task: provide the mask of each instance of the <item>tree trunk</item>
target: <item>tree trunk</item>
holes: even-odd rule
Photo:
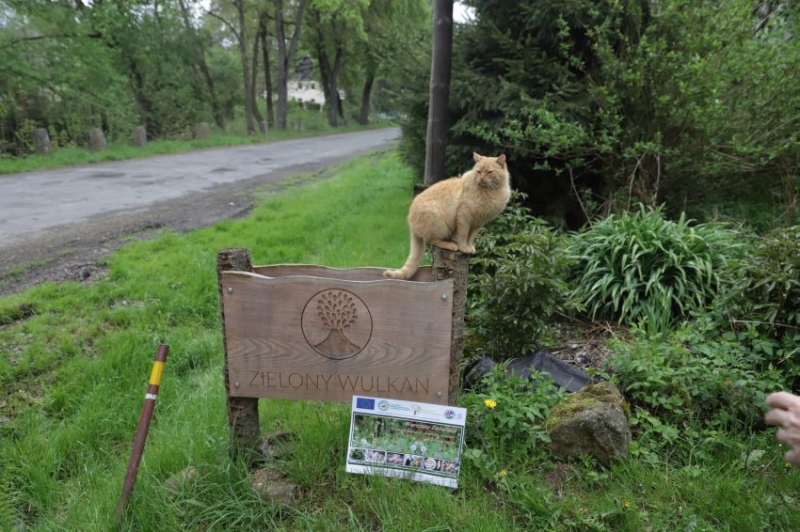
[[[258,107],[257,92],[257,83],[259,47],[261,38],[260,31],[253,40],[252,69],[250,90],[248,92],[248,96],[250,99],[254,118],[258,125],[259,130],[262,134],[266,134],[266,125]]]
[[[430,185],[445,178],[445,153],[447,138],[447,125],[446,121],[448,104],[451,68],[453,23],[453,0],[434,0],[433,25],[433,49],[431,70],[426,148],[425,173],[425,183]]]
[[[179,0],[179,6],[186,31],[190,33],[194,42],[194,50],[193,59],[197,68],[203,76],[209,96],[215,123],[219,128],[224,130],[224,119],[222,109],[219,103],[213,78],[205,60],[204,51],[201,40],[199,39],[195,30],[191,23],[189,12],[184,0]]]
[[[333,127],[338,127],[342,121],[343,117],[341,100],[338,89],[338,80],[342,57],[342,46],[337,44],[335,57],[333,63],[330,62],[325,46],[325,41],[323,35],[318,25],[317,29],[318,35],[317,52],[321,81],[326,100],[328,122]]]
[[[306,0],[300,0],[297,7],[295,28],[288,49],[285,41],[283,4],[283,0],[275,0],[275,8],[276,36],[278,43],[278,107],[277,126],[281,131],[286,129],[288,98],[288,87],[289,69],[294,60],[301,29],[304,9]]]
[[[245,8],[243,0],[234,0],[234,5],[237,10],[239,26],[238,36],[240,57],[243,77],[245,118],[248,135],[253,135],[255,131],[253,117],[253,108],[251,96],[251,89],[250,72],[248,67],[246,33]]]
[[[124,50],[120,50],[127,64],[133,94],[140,110],[142,121],[148,129],[154,132],[154,136],[160,136],[163,132],[163,128],[161,122],[154,117],[152,111],[154,106],[152,102],[145,92],[144,83],[144,78],[139,69],[138,64],[134,58]]]
[[[198,66],[205,80],[209,96],[215,123],[220,129],[224,130],[224,119],[222,107],[219,103],[218,97],[216,92],[213,78],[203,56],[198,61]]]
[[[371,93],[375,77],[375,73],[374,70],[370,70],[367,75],[362,92],[361,107],[359,119],[359,123],[366,126],[369,122],[370,102]]]
[[[278,53],[278,80],[277,129],[286,131],[288,95],[288,81],[287,54],[283,24],[283,4],[282,0],[275,0],[275,17],[276,33]]]
[[[263,64],[265,83],[267,119],[269,127],[274,127],[275,123],[275,118],[273,106],[273,93],[269,57],[269,48],[267,44],[267,35],[266,12],[263,11],[259,19],[259,25],[260,41],[262,52]]]

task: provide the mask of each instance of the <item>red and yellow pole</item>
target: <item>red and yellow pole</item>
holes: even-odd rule
[[[145,444],[162,377],[169,348],[167,345],[160,345],[156,355],[149,378],[142,411],[137,429],[132,451],[127,470],[121,494],[116,510],[116,517],[118,521],[123,515],[134,486]]]

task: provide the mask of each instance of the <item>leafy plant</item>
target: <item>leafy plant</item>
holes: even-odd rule
[[[629,324],[641,323],[651,332],[663,331],[678,318],[687,316],[690,310],[701,308],[721,292],[723,285],[721,272],[729,257],[734,255],[739,247],[732,232],[716,224],[693,224],[682,215],[677,221],[666,220],[661,208],[649,209],[641,205],[636,212],[608,216],[584,231],[576,234],[569,248],[569,256],[580,264],[573,269],[573,297],[587,308],[591,318],[614,319]]]
[[[711,431],[727,431],[750,428],[760,422],[762,414],[760,407],[766,394],[786,386],[785,374],[774,366],[757,368],[761,355],[734,337],[727,335],[715,335],[714,330],[706,331],[694,323],[655,338],[648,337],[639,329],[629,341],[614,340],[610,344],[614,352],[609,361],[616,381],[633,407],[632,423],[638,426],[640,434],[639,442],[657,449],[670,448],[685,449],[702,442]]]
[[[506,376],[504,366],[498,364],[483,378],[484,392],[466,395],[462,403],[470,412],[470,422],[467,426],[467,440],[470,448],[464,456],[473,463],[484,478],[491,481],[500,480],[535,456],[544,462],[547,456],[546,445],[551,440],[543,424],[551,413],[553,407],[563,398],[563,392],[559,391],[549,378],[543,376],[537,372],[533,372],[529,380],[523,380],[513,376]]]
[[[472,268],[468,289],[467,325],[471,336],[470,344],[480,353],[499,360],[509,359],[524,354],[538,345],[552,317],[570,307],[567,297],[569,290],[563,276],[569,267],[564,238],[551,229],[544,221],[531,217],[528,210],[518,203],[525,197],[517,193],[514,200],[503,215],[487,227],[479,237],[476,246],[480,252],[471,264]]]
[[[741,300],[749,309],[749,319],[758,324],[760,330],[768,332],[771,336],[780,338],[788,334],[796,334],[800,329],[800,225],[774,230],[759,240],[751,257],[740,270],[741,284],[737,287],[742,296]]]
[[[519,188],[527,192],[536,216],[559,217],[574,229],[595,214],[625,210],[636,202],[665,206],[671,215],[687,209],[699,216],[714,216],[710,204],[726,213],[742,204],[761,206],[755,215],[785,213],[786,218],[796,215],[799,135],[797,114],[800,86],[785,84],[800,73],[800,39],[784,37],[799,34],[800,20],[797,9],[781,4],[748,0],[698,3],[688,10],[686,1],[577,1],[545,2],[534,0],[506,3],[493,0],[470,0],[478,15],[475,22],[460,29],[453,50],[453,78],[449,103],[448,167],[451,176],[471,151],[505,151]],[[406,107],[403,145],[404,157],[422,173],[427,111],[427,65],[422,66],[425,75],[414,79],[415,101]]]

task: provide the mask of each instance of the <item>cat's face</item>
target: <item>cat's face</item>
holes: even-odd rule
[[[502,154],[497,157],[484,157],[474,152],[474,158],[476,163],[473,169],[479,186],[490,189],[497,189],[504,185],[508,178],[507,168],[505,162],[505,155]]]

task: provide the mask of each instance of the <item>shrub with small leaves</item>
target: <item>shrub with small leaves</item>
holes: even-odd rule
[[[538,345],[551,319],[556,313],[565,311],[570,306],[567,296],[569,289],[564,277],[569,268],[564,237],[559,235],[543,221],[530,216],[529,211],[518,204],[524,196],[516,193],[514,199],[503,215],[490,224],[479,236],[476,245],[479,254],[472,260],[469,280],[466,322],[469,336],[469,344],[477,354],[499,360],[503,360],[523,355]]]
[[[637,212],[608,216],[584,231],[576,234],[569,249],[570,256],[577,264],[572,273],[573,297],[586,308],[592,319],[613,319],[630,325],[643,324],[649,332],[663,331],[678,319],[688,316],[688,312],[702,307],[722,292],[724,281],[721,274],[728,259],[736,255],[740,248],[734,232],[718,224],[693,224],[682,215],[677,221],[666,220],[660,208],[651,209],[641,206]]]
[[[640,330],[634,330],[634,337],[627,341],[614,340],[610,344],[614,354],[609,358],[613,378],[632,406],[632,422],[637,428],[640,442],[656,450],[666,445],[678,451],[681,446],[692,447],[711,431],[749,430],[762,419],[761,405],[766,394],[786,387],[786,375],[773,365],[759,367],[762,354],[729,334],[719,334],[713,321],[700,318],[695,322],[656,337],[649,337]]]
[[[759,324],[759,329],[777,338],[795,334],[800,328],[800,226],[776,229],[758,240],[754,252],[743,266],[740,275],[741,283],[738,288],[748,321]]]

